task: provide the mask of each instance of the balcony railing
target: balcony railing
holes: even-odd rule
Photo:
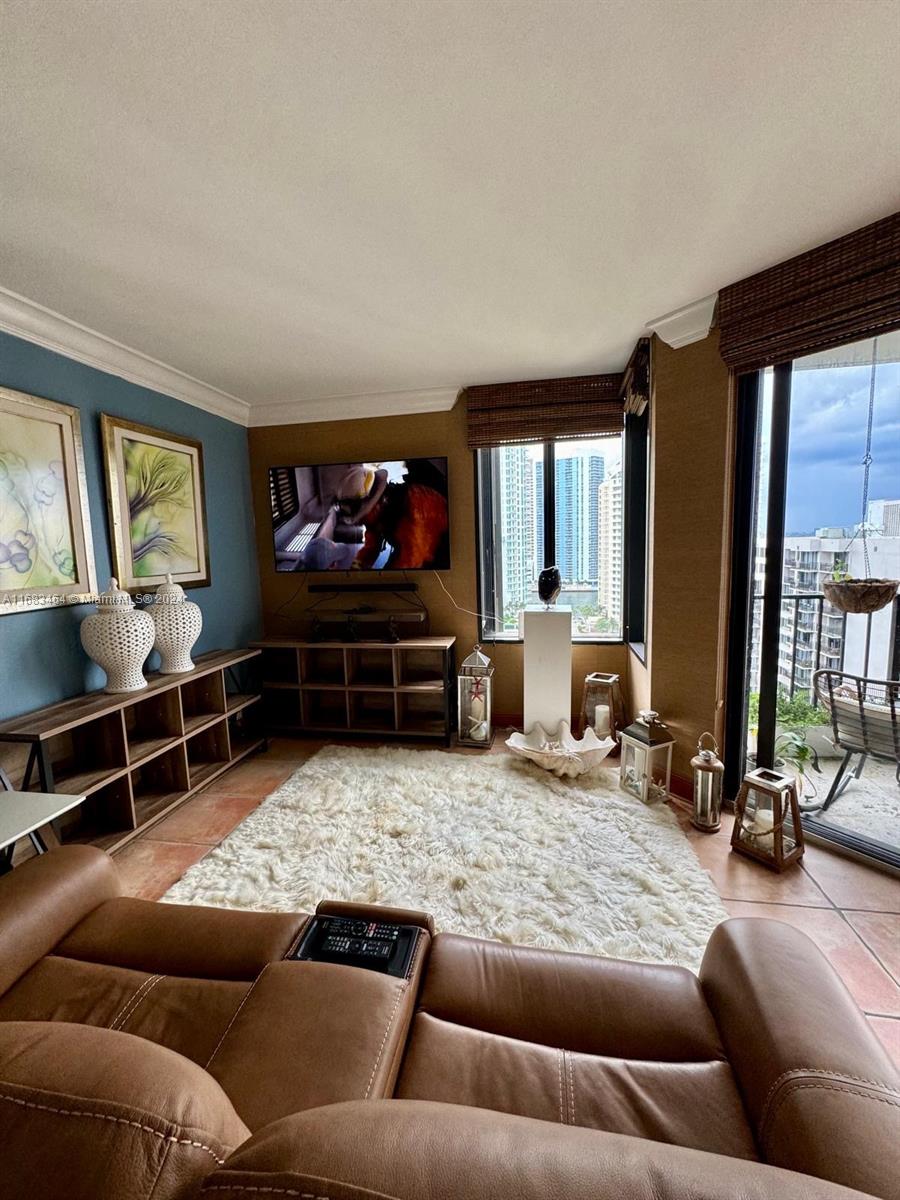
[[[825,606],[827,602],[822,592],[799,592],[782,596],[779,638],[779,679],[792,698],[798,690],[809,692],[812,672],[821,667],[840,670],[844,668],[847,643],[847,614]],[[894,677],[900,663],[900,597],[894,599],[894,643],[890,650],[890,663],[871,664],[877,675]],[[863,676],[869,676],[872,627],[872,613],[866,619]],[[753,596],[754,602],[762,602],[764,596],[757,594]],[[810,695],[811,702],[816,703],[815,695]]]

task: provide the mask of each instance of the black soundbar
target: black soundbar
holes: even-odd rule
[[[415,593],[417,589],[417,583],[404,581],[396,584],[384,583],[349,583],[337,582],[333,584],[317,583],[310,583],[307,590],[311,593],[340,593],[344,592],[367,593]]]

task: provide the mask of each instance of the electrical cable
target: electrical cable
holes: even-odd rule
[[[434,569],[433,573],[440,586],[456,610],[466,614],[474,616],[481,621],[491,620],[496,627],[503,628],[502,623],[497,617],[491,614],[484,614],[467,609],[459,605],[444,584],[438,572]]]

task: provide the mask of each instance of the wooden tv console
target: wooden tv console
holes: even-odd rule
[[[22,791],[31,789],[36,769],[41,791],[85,794],[87,798],[68,825],[59,823],[58,832],[61,842],[88,842],[113,852],[184,802],[194,793],[265,743],[263,735],[251,727],[250,710],[261,698],[259,693],[238,691],[233,668],[260,656],[259,649],[208,652],[197,657],[195,671],[183,675],[149,675],[147,689],[125,694],[89,693],[0,723],[0,742],[28,744],[29,756]]]
[[[453,730],[455,685],[455,637],[417,637],[391,643],[380,641],[313,641],[270,638],[251,644],[262,653],[263,720],[268,731],[295,734],[379,735],[413,739],[436,738],[449,745]]]

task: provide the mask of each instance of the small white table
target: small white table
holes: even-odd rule
[[[12,866],[12,857],[17,841],[28,836],[38,854],[46,853],[47,847],[38,830],[56,818],[84,803],[85,795],[8,791],[0,789],[0,875],[10,870]]]

